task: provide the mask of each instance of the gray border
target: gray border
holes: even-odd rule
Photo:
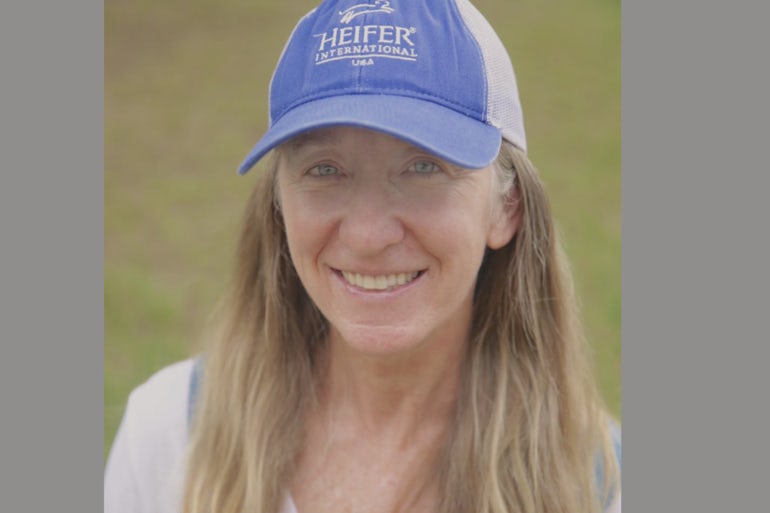
[[[767,421],[757,416],[766,409],[764,359],[755,354],[767,337],[760,325],[765,317],[768,251],[764,242],[766,189],[750,182],[765,174],[767,64],[768,41],[761,36],[768,13],[748,12],[742,2],[625,2],[623,7],[624,113],[623,208],[624,230],[624,505],[627,511],[745,511],[766,502],[759,500],[766,484]],[[0,379],[4,419],[1,448],[5,473],[0,485],[3,511],[92,511],[101,486],[101,413],[102,253],[102,6],[67,3],[47,5],[44,17],[36,4],[19,4],[30,12],[3,12],[0,23],[3,76],[0,194],[0,231],[3,235],[0,323],[3,336]]]
[[[766,360],[755,353],[761,348],[766,356],[768,335],[761,325],[766,320],[768,279],[767,220],[767,188],[754,183],[760,178],[767,183],[768,110],[767,5],[760,2],[623,2],[623,348],[624,504],[626,513],[640,511],[767,511],[768,444],[767,397]]]
[[[2,66],[0,109],[0,246],[0,395],[2,403],[0,510],[19,512],[74,512],[97,511],[101,508],[103,375],[103,100],[103,4],[94,2],[14,2],[0,7],[0,62]]]

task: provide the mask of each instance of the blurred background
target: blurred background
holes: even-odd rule
[[[123,413],[128,393],[161,367],[199,352],[212,309],[225,290],[232,266],[237,228],[255,173],[238,178],[236,168],[267,126],[267,86],[281,50],[297,20],[318,2],[313,0],[105,0],[104,40],[105,248],[104,448],[106,457]],[[612,413],[621,416],[621,137],[620,0],[474,0],[474,4],[487,17],[504,42],[514,63],[522,101],[530,156],[544,178],[575,274],[588,338],[593,349],[601,391]]]

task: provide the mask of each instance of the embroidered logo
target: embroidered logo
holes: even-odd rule
[[[355,17],[366,14],[380,12],[389,14],[395,11],[390,5],[390,1],[386,0],[376,0],[371,4],[367,4],[365,3],[354,5],[346,9],[338,12],[342,16],[341,23],[349,24]]]
[[[394,59],[414,62],[418,59],[413,38],[417,31],[415,27],[373,24],[361,25],[349,25],[358,16],[370,13],[382,13],[391,14],[395,11],[388,0],[376,0],[371,3],[360,3],[338,12],[342,26],[334,27],[325,32],[313,35],[319,42],[314,58],[315,65],[347,59],[353,66],[365,66],[375,64],[375,59],[380,58]]]

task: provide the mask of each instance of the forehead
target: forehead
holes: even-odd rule
[[[438,162],[449,175],[456,176],[475,173],[480,170],[460,167],[447,161],[428,150],[421,148],[390,134],[371,129],[356,126],[336,125],[309,130],[285,142],[276,149],[280,169],[285,163],[291,167],[307,159],[314,159],[327,152],[338,156],[349,156],[371,158],[380,158],[379,162],[384,163],[386,159],[393,162],[403,162],[416,157],[429,159]],[[492,168],[491,164],[486,168]]]
[[[410,144],[396,137],[380,132],[364,128],[349,126],[331,126],[312,130],[301,134],[284,143],[283,148],[290,151],[316,147],[332,147],[347,144],[382,144],[409,149],[418,149]]]

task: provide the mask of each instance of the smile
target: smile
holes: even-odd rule
[[[419,271],[414,272],[382,275],[365,275],[344,271],[339,272],[349,284],[365,290],[387,290],[399,286],[404,285],[412,281],[421,274]]]

